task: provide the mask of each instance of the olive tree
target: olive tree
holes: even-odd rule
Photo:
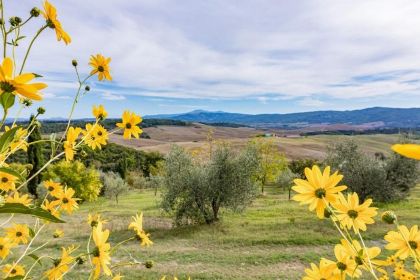
[[[235,152],[229,147],[217,146],[208,162],[197,162],[193,161],[191,155],[179,146],[173,146],[165,161],[163,185],[163,194],[162,205],[164,210],[173,214],[176,225],[195,223],[205,223],[210,224],[218,220],[220,215],[220,210],[224,208],[236,211],[240,211],[250,204],[255,196],[256,192],[253,178],[257,169],[257,163],[255,149],[246,149],[240,152]]]

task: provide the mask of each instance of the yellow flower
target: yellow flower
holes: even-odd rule
[[[370,266],[369,261],[373,265],[381,265],[381,261],[374,259],[379,255],[381,251],[380,247],[363,248],[360,243],[356,240],[352,240],[352,244],[348,241],[342,238],[341,243],[342,249],[350,258],[354,260],[356,264],[366,270],[370,271]]]
[[[109,276],[113,274],[112,273],[109,267],[111,259],[110,254],[110,245],[107,241],[109,234],[109,230],[102,230],[102,225],[100,222],[95,228],[94,226],[92,234],[95,245],[95,247],[92,253],[93,254],[92,263],[95,266],[94,271],[94,279],[96,279],[100,276],[101,270],[105,273],[104,274]]]
[[[25,274],[25,270],[23,266],[16,264],[7,264],[3,267],[2,271],[4,272],[5,278],[8,277],[6,278],[10,277],[10,278],[18,276],[24,276]]]
[[[36,77],[31,73],[27,73],[17,76],[13,78],[13,66],[14,68],[13,60],[7,57],[3,61],[2,65],[0,67],[0,94],[7,93],[19,94],[30,99],[37,100],[41,100],[42,97],[39,91],[47,87],[47,85],[43,83],[37,83],[27,84]]]
[[[9,255],[10,251],[10,249],[16,246],[16,244],[12,242],[13,241],[6,237],[0,237],[0,256],[3,260],[4,259]]]
[[[326,167],[322,174],[318,166],[314,165],[312,169],[306,168],[305,169],[306,180],[298,179],[294,179],[295,186],[291,187],[295,191],[299,193],[293,197],[294,200],[300,202],[300,204],[309,204],[309,210],[311,211],[316,210],[317,216],[320,218],[324,218],[324,214],[326,206],[325,203],[331,203],[336,201],[337,194],[347,188],[346,186],[337,186],[343,177],[336,172],[330,176],[330,166]]]
[[[119,274],[118,274],[116,275],[111,279],[114,280],[120,280],[124,277]]]
[[[91,227],[95,227],[99,224],[103,224],[107,223],[107,220],[102,220],[100,214],[92,214],[94,215],[89,214],[87,219],[88,223]]]
[[[44,5],[44,11],[40,11],[46,20],[47,26],[55,30],[58,42],[59,41],[61,41],[62,38],[66,45],[70,43],[71,41],[71,37],[66,33],[62,27],[61,23],[57,18],[57,12],[55,7],[47,1],[45,1],[43,7]]]
[[[92,55],[90,59],[89,65],[93,67],[93,69],[90,73],[90,75],[98,74],[98,80],[101,81],[104,79],[110,80],[111,82],[112,78],[110,74],[110,70],[109,63],[111,62],[111,58],[106,58],[102,55],[101,54],[97,54],[96,56]]]
[[[85,136],[85,143],[93,150],[97,148],[101,149],[102,145],[106,145],[107,143],[108,137],[108,133],[104,127],[100,125],[97,124],[93,126],[92,124],[86,124],[86,130],[82,132]]]
[[[336,259],[335,263],[331,260],[323,259],[330,268],[333,269],[333,273],[334,277],[337,277],[347,275],[352,278],[359,278],[362,274],[361,270],[356,267],[358,267],[355,261],[349,256],[344,248],[341,244],[337,244],[334,248],[334,252]],[[345,279],[341,277],[337,279]]]
[[[144,231],[137,231],[136,234],[137,239],[140,241],[140,246],[148,246],[153,245],[153,243],[150,239],[150,234],[149,234]]]
[[[142,131],[137,125],[142,122],[142,118],[134,113],[133,112],[125,111],[122,116],[122,123],[117,123],[116,126],[124,129],[124,139],[131,139],[132,136],[136,137],[134,138],[139,138],[139,136],[142,132]]]
[[[59,218],[60,214],[59,209],[58,211],[59,206],[57,205],[61,202],[58,200],[54,200],[56,201],[51,202],[47,200],[45,200],[43,204],[42,203],[41,208],[49,212],[54,216],[58,218]]]
[[[57,198],[59,199],[51,203],[56,205],[60,205],[60,208],[70,214],[74,211],[72,210],[78,209],[77,199],[73,197],[75,193],[74,189],[70,188],[65,188],[63,192]]]
[[[334,279],[333,274],[332,275],[334,268],[326,263],[327,262],[320,261],[319,267],[313,263],[310,264],[311,268],[304,269],[306,274],[302,279],[303,280],[309,280]]]
[[[353,228],[356,233],[360,231],[358,230],[366,231],[366,224],[374,224],[374,220],[371,218],[377,215],[376,207],[369,207],[372,203],[372,199],[367,199],[363,204],[359,204],[359,198],[357,194],[358,193],[348,194],[346,199],[340,192],[338,201],[331,203],[337,212],[337,217],[341,225],[349,229]]]
[[[8,239],[12,241],[14,243],[18,244],[23,243],[21,244],[26,244],[29,242],[30,236],[30,231],[27,225],[23,224],[15,224],[11,227],[6,229],[6,234]]]
[[[30,199],[28,194],[27,194],[20,196],[21,195],[17,192],[14,192],[13,196],[11,195],[6,198],[6,203],[17,203],[22,204],[26,206],[28,206],[31,204],[32,200],[31,197]]]
[[[143,231],[143,214],[141,211],[140,215],[136,214],[135,218],[134,215],[132,218],[133,220],[134,221],[129,224],[128,229],[132,229],[137,232],[138,231]]]
[[[92,112],[95,118],[99,120],[104,120],[107,116],[108,114],[103,105],[99,105],[98,107],[94,106],[93,107]]]
[[[73,245],[72,247],[68,247],[67,249],[63,247],[62,250],[62,254],[60,258],[55,260],[54,263],[54,267],[46,271],[45,274],[48,278],[50,280],[62,280],[62,278],[63,274],[67,273],[69,269],[69,265],[74,262],[74,258],[70,255],[76,249]]]
[[[0,172],[0,190],[5,191],[15,190],[15,183],[17,179],[18,178],[14,176],[5,172]]]
[[[420,160],[420,145],[412,144],[396,144],[392,146],[392,150],[406,157],[418,160]]]
[[[52,180],[46,180],[48,181],[44,181],[43,184],[45,188],[53,197],[60,197],[63,191],[63,187],[62,186],[59,182],[55,182]]]
[[[79,128],[70,127],[67,133],[67,137],[63,144],[65,153],[66,160],[69,161],[73,160],[74,156],[75,147],[75,143],[80,134],[82,130],[83,129]]]
[[[54,232],[53,237],[55,238],[59,238],[64,236],[64,232],[62,230],[58,229],[57,228]]]
[[[385,240],[389,242],[385,247],[386,249],[391,250],[397,250],[395,255],[402,259],[406,259],[410,255],[412,251],[419,255],[420,255],[420,233],[417,225],[413,226],[410,230],[405,226],[403,225],[398,227],[398,231],[391,231],[386,234]]]

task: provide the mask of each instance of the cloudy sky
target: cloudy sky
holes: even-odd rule
[[[48,109],[48,117],[66,117],[76,86],[71,60],[75,57],[79,62],[81,72],[85,74],[90,70],[87,64],[90,55],[99,52],[112,58],[113,82],[97,83],[94,79],[90,83],[92,90],[79,104],[76,117],[89,116],[92,104],[105,104],[113,117],[126,108],[142,114],[175,113],[198,109],[250,113],[281,113],[332,109],[342,110],[376,106],[415,107],[420,105],[420,1],[366,0],[355,1],[317,0],[306,1],[292,0],[211,0],[207,1],[187,0],[55,0],[60,20],[74,41],[69,46],[56,42],[53,30],[43,33],[37,42],[26,70],[43,74],[49,88],[45,90],[45,100],[41,104]],[[24,18],[32,6],[42,6],[42,1],[4,1],[11,14]],[[28,28],[23,31],[29,37],[34,35],[35,28]],[[33,24],[40,26],[44,21],[38,17]],[[28,38],[18,47],[24,50],[28,42]]]

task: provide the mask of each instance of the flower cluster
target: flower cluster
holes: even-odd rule
[[[68,118],[67,126],[59,138],[54,133],[48,138],[42,138],[36,141],[28,141],[39,124],[37,118],[46,112],[44,108],[39,107],[27,125],[17,121],[22,111],[31,107],[34,101],[42,100],[46,83],[36,81],[43,77],[33,71],[25,71],[25,67],[38,37],[47,30],[54,29],[58,41],[63,41],[66,45],[71,43],[71,37],[64,29],[58,17],[57,9],[48,1],[44,1],[42,10],[36,7],[32,8],[26,20],[13,16],[8,22],[4,20],[6,12],[3,1],[0,1],[0,11],[2,16],[0,27],[3,45],[0,67],[0,104],[3,114],[0,124],[0,212],[10,216],[1,222],[0,241],[0,268],[4,279],[44,279],[55,280],[62,279],[76,267],[85,265],[84,270],[90,271],[89,279],[97,279],[101,277],[117,280],[123,278],[117,269],[126,265],[142,265],[149,268],[154,264],[150,261],[142,262],[131,257],[132,261],[121,263],[112,259],[112,254],[120,245],[130,241],[140,240],[140,246],[149,246],[153,244],[148,233],[143,228],[143,214],[136,215],[127,230],[134,230],[134,236],[120,242],[113,246],[109,240],[110,230],[105,228],[106,221],[101,218],[99,214],[89,215],[88,222],[91,232],[89,240],[61,248],[60,254],[56,257],[42,251],[47,245],[55,242],[64,236],[63,228],[57,228],[57,224],[65,223],[66,215],[72,215],[79,207],[79,200],[74,189],[58,180],[48,180],[41,183],[45,190],[45,196],[39,198],[36,193],[25,193],[24,188],[51,164],[59,160],[72,161],[81,149],[86,147],[93,150],[100,149],[108,143],[110,135],[120,132],[125,139],[138,138],[143,133],[139,126],[142,121],[141,117],[130,111],[123,112],[121,120],[112,131],[108,131],[103,124],[108,115],[103,105],[94,106],[92,111],[95,121],[82,127],[72,126],[72,116],[78,100],[92,89],[87,81],[96,76],[99,81],[112,81],[110,63],[111,59],[100,54],[92,55],[89,62],[91,68],[82,80],[76,59],[71,63],[75,70],[78,86]],[[34,171],[30,169],[22,171],[10,164],[10,159],[18,150],[27,151],[35,144],[49,144],[51,148],[50,160]],[[42,24],[29,43],[26,51],[16,51],[26,37],[21,34],[25,25],[42,15]],[[42,231],[51,230],[50,239],[40,245],[38,238]],[[9,118],[10,109],[15,106],[19,106],[15,118]],[[33,269],[42,263],[43,270]],[[21,53],[25,55],[20,59],[15,56]],[[20,66],[16,61],[22,61]]]
[[[414,271],[420,272],[420,233],[416,225],[409,229],[403,225],[398,225],[397,217],[393,212],[387,211],[382,214],[382,220],[387,223],[397,225],[396,231],[389,231],[384,238],[387,242],[386,249],[395,252],[392,256],[384,260],[380,258],[382,249],[378,247],[367,247],[361,233],[367,230],[367,226],[375,223],[374,217],[378,215],[377,208],[371,206],[373,202],[370,198],[361,203],[357,193],[342,194],[348,187],[339,184],[343,177],[337,172],[331,174],[330,167],[326,167],[322,172],[318,166],[305,169],[306,180],[295,179],[293,189],[297,194],[292,198],[302,204],[309,205],[309,211],[315,211],[320,219],[329,218],[342,237],[339,244],[335,245],[334,250],[335,260],[322,258],[318,264],[311,263],[311,267],[305,270],[306,275],[302,280],[341,279],[347,279],[362,278],[364,273],[369,273],[373,278],[382,280],[394,278],[399,279],[416,279]],[[405,264],[409,258],[414,264],[411,268],[407,268]]]

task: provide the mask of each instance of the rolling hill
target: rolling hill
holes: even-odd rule
[[[249,114],[231,113],[219,111],[215,112],[198,110],[182,114],[159,115],[145,116],[145,118],[166,119],[179,120],[191,122],[212,123],[233,123],[259,127],[284,128],[298,128],[321,124],[326,125],[344,124],[354,126],[366,126],[366,128],[415,128],[420,127],[420,108],[397,108],[373,107],[359,110],[337,111],[330,110],[328,111],[318,111],[298,113],[280,114],[261,114],[253,115]]]

